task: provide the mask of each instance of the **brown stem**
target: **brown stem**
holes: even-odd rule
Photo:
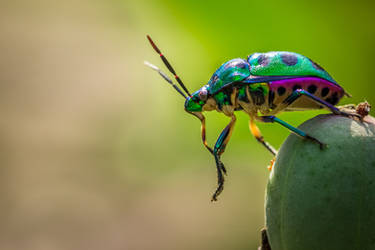
[[[261,231],[261,246],[257,249],[260,250],[271,250],[271,248],[268,241],[267,233],[267,229],[265,228],[264,227]]]

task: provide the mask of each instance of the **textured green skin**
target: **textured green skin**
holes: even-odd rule
[[[313,65],[312,61],[308,58],[302,55],[296,53],[290,52],[281,52],[254,53],[250,56],[248,60],[251,66],[250,74],[258,76],[267,76],[271,75],[276,76],[276,75],[285,76],[290,76],[288,75],[297,76],[316,76],[327,80],[335,83],[334,79],[324,70],[316,69]],[[286,53],[294,55],[298,58],[298,63],[292,66],[289,66],[283,63],[280,56],[282,53]],[[270,61],[266,67],[258,64],[258,59],[260,55],[266,56]]]
[[[268,182],[266,201],[266,223],[271,250],[366,250],[375,249],[375,235],[374,231],[375,219],[375,124],[361,123],[345,117],[330,115],[321,115],[304,123],[300,128],[314,137],[328,144],[328,148],[321,150],[315,144],[292,135],[289,136],[279,151]]]

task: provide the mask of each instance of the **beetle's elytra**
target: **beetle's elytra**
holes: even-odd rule
[[[215,158],[218,177],[218,186],[212,197],[212,201],[216,201],[218,195],[222,192],[226,170],[220,159],[231,136],[236,120],[235,111],[244,111],[250,116],[249,129],[257,140],[267,148],[274,156],[278,152],[268,143],[264,139],[255,123],[255,120],[262,122],[276,122],[303,138],[316,143],[323,149],[324,143],[274,116],[279,112],[301,110],[326,108],[336,115],[354,116],[341,110],[335,106],[344,95],[349,96],[323,68],[305,56],[291,52],[279,52],[255,53],[250,55],[245,59],[237,58],[226,62],[219,67],[206,84],[191,95],[170,64],[149,36],[146,36],[154,49],[160,56],[167,68],[175,77],[183,91],[164,73],[159,68],[149,63],[145,63],[155,70],[179,92],[185,99],[185,111],[199,118],[201,122],[201,133],[203,144]],[[209,146],[206,140],[205,125],[205,118],[201,112],[215,110],[228,116],[232,119],[219,136],[213,148]]]

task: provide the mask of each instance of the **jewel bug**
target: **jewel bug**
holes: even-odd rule
[[[206,84],[191,95],[167,59],[149,36],[147,38],[153,48],[159,55],[165,65],[175,78],[182,90],[163,72],[155,66],[147,62],[145,64],[155,70],[168,82],[174,87],[177,92],[185,98],[184,110],[197,117],[201,122],[201,135],[203,144],[214,157],[218,176],[218,185],[211,200],[216,201],[224,186],[224,175],[227,171],[220,159],[231,136],[236,120],[235,111],[244,111],[250,116],[249,128],[254,137],[272,154],[276,156],[277,152],[269,143],[265,141],[255,122],[278,123],[304,139],[314,142],[322,149],[326,144],[274,116],[282,111],[291,111],[327,108],[334,114],[352,117],[357,115],[340,110],[335,106],[343,96],[351,97],[321,66],[305,56],[292,52],[278,51],[263,53],[254,53],[250,55],[246,59],[238,58],[227,61],[218,68]],[[230,122],[222,131],[213,147],[209,146],[206,140],[205,118],[202,112],[216,110],[231,118]]]

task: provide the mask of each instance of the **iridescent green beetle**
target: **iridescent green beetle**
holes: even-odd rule
[[[191,95],[170,64],[149,36],[146,36],[154,49],[160,56],[164,63],[188,96],[183,93],[181,89],[176,86],[168,76],[155,66],[149,63],[145,63],[155,70],[177,90],[185,99],[185,111],[199,118],[201,122],[201,131],[203,144],[215,158],[218,177],[218,186],[212,197],[213,202],[217,200],[217,196],[222,192],[226,170],[220,159],[231,136],[236,119],[235,111],[244,110],[250,117],[249,128],[255,138],[269,150],[275,156],[277,151],[268,143],[264,139],[255,123],[255,120],[262,122],[276,122],[303,138],[318,144],[322,149],[325,144],[274,116],[281,111],[289,111],[328,108],[333,114],[348,116],[358,116],[354,114],[342,111],[335,106],[344,95],[350,97],[323,68],[305,56],[290,52],[279,52],[257,53],[249,55],[247,59],[233,59],[221,65],[212,76],[206,85]],[[224,129],[218,138],[213,148],[209,147],[206,140],[205,127],[205,118],[201,112],[215,110],[223,113],[231,118],[230,122]]]

